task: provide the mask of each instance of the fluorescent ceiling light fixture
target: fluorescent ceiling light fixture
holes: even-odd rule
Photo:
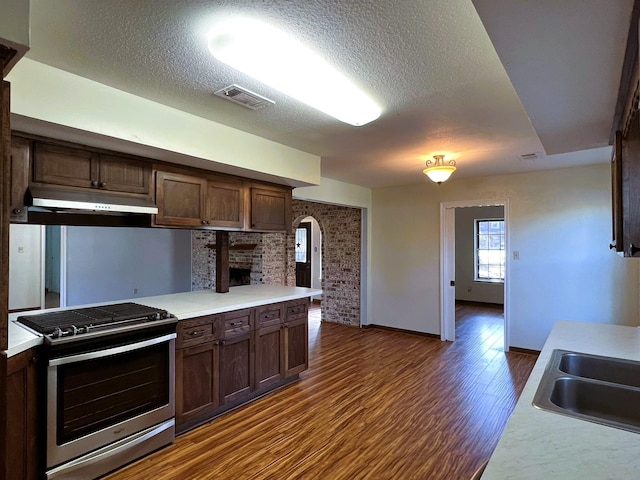
[[[236,19],[219,23],[211,30],[208,45],[211,54],[219,60],[240,71],[294,98],[343,122],[356,126],[364,125],[378,118],[381,112],[377,104],[364,93],[345,76],[339,72],[318,55],[296,40],[280,30],[258,21],[246,19]]]

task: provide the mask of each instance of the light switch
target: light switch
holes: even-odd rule
[[[519,260],[520,256],[519,258],[519,251],[513,251],[513,259],[515,260]]]

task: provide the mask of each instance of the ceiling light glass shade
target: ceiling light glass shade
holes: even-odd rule
[[[356,126],[364,125],[378,118],[381,112],[380,107],[346,77],[331,66],[323,59],[296,40],[283,32],[263,23],[254,20],[236,19],[218,24],[211,30],[208,43],[209,50],[214,57],[234,68],[298,100],[343,122]]]
[[[445,165],[443,161],[445,155],[434,155],[434,161],[427,160],[426,164],[427,168],[422,172],[426,175],[434,182],[440,184],[448,180],[451,175],[456,171],[456,164],[454,160],[450,160]]]

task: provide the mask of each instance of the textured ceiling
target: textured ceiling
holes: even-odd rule
[[[27,57],[116,88],[321,156],[323,176],[371,187],[423,182],[424,159],[441,152],[458,161],[457,177],[520,172],[602,160],[602,155],[562,155],[524,162],[517,155],[534,152],[560,153],[606,146],[608,142],[633,0],[535,0],[452,0],[442,1],[264,0],[178,1],[164,0],[32,0],[32,47]],[[314,110],[218,62],[208,53],[206,37],[212,21],[232,14],[261,19],[282,28],[324,56],[372,96],[384,111],[379,119],[363,127],[351,127]],[[275,106],[254,112],[214,96],[213,92],[234,82],[276,101]]]

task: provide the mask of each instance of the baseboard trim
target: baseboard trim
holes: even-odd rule
[[[518,347],[514,347],[510,346],[509,348],[510,352],[526,354],[531,355],[539,356],[540,352],[540,350],[529,349]]]
[[[398,333],[402,333],[420,336],[437,339],[441,339],[440,335],[436,334],[429,333],[416,331],[394,327],[371,324],[367,325],[362,325],[361,328],[366,329],[372,328],[384,330]]]
[[[497,307],[504,308],[504,304],[501,303],[483,302],[456,299],[454,303],[459,304],[471,306],[476,306],[483,307],[481,306],[493,307]]]

